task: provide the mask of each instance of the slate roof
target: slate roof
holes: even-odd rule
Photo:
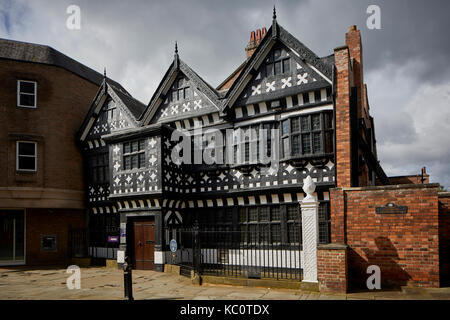
[[[38,63],[60,67],[81,77],[99,86],[101,86],[104,79],[104,75],[90,68],[47,45],[36,44],[0,38],[0,59],[7,59],[34,63]],[[119,96],[129,109],[132,114],[138,119],[145,108],[145,105],[132,97],[119,83],[107,77],[107,82]]]
[[[108,77],[107,79],[107,83],[114,91],[119,97],[136,119],[139,119],[142,114],[145,110],[147,106],[143,103],[134,98],[121,86],[117,86],[118,83],[116,83],[110,79]]]
[[[148,121],[150,121],[159,106],[157,103],[158,99],[161,95],[163,90],[168,84],[169,80],[175,72],[180,71],[186,75],[209,100],[216,106],[220,109],[220,102],[221,96],[217,90],[208,83],[183,61],[176,55],[174,58],[174,60],[166,72],[160,83],[154,93],[147,106],[145,111],[142,114],[140,119],[143,124],[147,119],[149,117]]]
[[[222,112],[226,109],[228,105],[237,95],[239,90],[242,86],[244,80],[252,71],[252,69],[257,61],[271,42],[275,39],[279,40],[287,46],[292,48],[299,54],[301,59],[312,65],[325,75],[327,77],[331,79],[334,60],[334,56],[332,55],[320,58],[306,46],[281,26],[274,19],[272,25],[269,29],[250,58],[246,60],[244,67],[229,89],[225,94],[225,100],[222,106]]]

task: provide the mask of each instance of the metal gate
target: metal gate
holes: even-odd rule
[[[302,280],[301,255],[302,243],[286,243],[271,241],[269,232],[261,230],[256,231],[228,230],[217,228],[201,228],[195,226],[191,228],[182,228],[176,229],[176,236],[179,247],[175,254],[170,253],[167,261],[180,266],[180,272],[186,276],[190,275],[190,271],[193,270],[200,274],[208,275],[254,278],[273,278],[277,279]]]
[[[87,257],[88,254],[87,249],[87,243],[86,230],[84,229],[77,229],[69,228],[68,247],[68,252],[69,258],[72,258]]]

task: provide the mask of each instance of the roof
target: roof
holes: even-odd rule
[[[139,119],[141,115],[144,111],[146,109],[146,105],[143,103],[134,98],[119,84],[115,82],[108,78],[107,79],[107,84],[111,87],[135,118],[135,119]]]
[[[241,71],[225,95],[226,100],[222,107],[222,111],[224,111],[230,103],[234,103],[239,93],[239,90],[243,87],[245,80],[251,73],[257,61],[261,59],[265,51],[270,45],[276,41],[280,41],[297,52],[301,59],[315,67],[320,72],[330,79],[331,79],[334,60],[334,56],[332,55],[320,58],[312,51],[276,22],[274,19],[272,25],[269,29],[250,58],[245,61]]]
[[[224,89],[221,88],[224,86],[234,78],[232,77],[237,77],[244,67],[248,59],[248,58],[240,64],[230,75],[217,86],[216,90],[220,91],[219,92],[223,91],[228,90],[228,88]],[[233,83],[230,83],[230,87],[231,85]]]
[[[176,54],[173,61],[159,84],[145,110],[140,117],[140,119],[143,125],[146,121],[150,121],[159,106],[159,98],[162,94],[165,88],[172,84],[174,79],[174,75],[181,71],[181,72],[185,74],[210,101],[220,110],[220,99],[221,97],[217,90],[214,88],[202,78],[190,67],[183,61],[179,59],[178,54]]]
[[[38,63],[56,66],[62,68],[79,76],[99,86],[100,86],[103,80],[103,75],[100,73],[86,66],[49,46],[0,38],[0,59],[7,59],[33,63]],[[111,79],[110,81],[118,87],[122,86]]]
[[[47,45],[36,44],[0,38],[0,59],[7,59],[33,63],[38,63],[60,67],[81,77],[101,87],[104,80],[104,75],[90,68]],[[130,93],[117,82],[109,78],[105,78],[107,83],[119,97],[136,119],[139,118],[146,107],[146,105],[132,97]]]

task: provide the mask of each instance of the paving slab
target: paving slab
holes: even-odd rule
[[[405,288],[395,291],[375,291],[350,293],[346,295],[326,294],[296,290],[250,287],[213,284],[194,285],[189,278],[173,274],[141,270],[133,270],[133,294],[135,299],[162,300],[180,300],[184,299],[201,300],[273,300],[300,300],[383,299],[395,300],[400,299],[415,299],[419,300],[436,299],[450,300],[450,288]],[[34,268],[18,267],[16,268],[0,268],[0,300],[21,299],[38,300],[42,299],[57,300],[85,300],[89,299],[102,300],[112,300],[123,299],[123,274],[122,270],[97,267],[81,268],[81,290],[69,290],[66,285],[66,280],[71,274],[67,273],[65,268],[56,267]]]

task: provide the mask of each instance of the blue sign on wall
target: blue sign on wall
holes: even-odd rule
[[[171,239],[169,244],[171,252],[175,253],[177,250],[177,241],[175,239]]]

